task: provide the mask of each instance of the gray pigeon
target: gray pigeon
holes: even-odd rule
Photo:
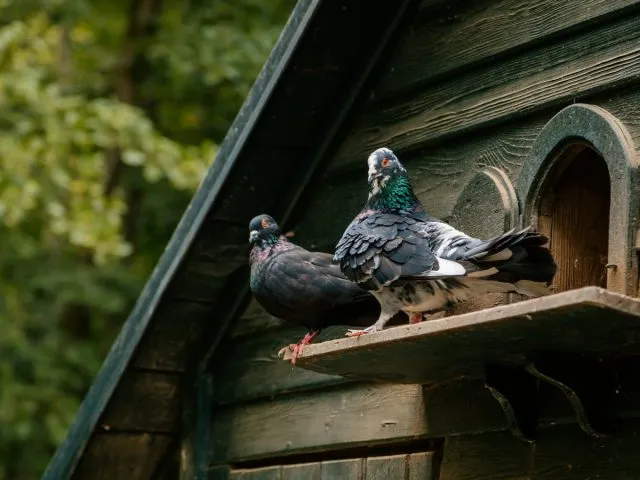
[[[275,220],[268,215],[257,215],[249,224],[249,241],[251,245],[249,260],[251,269],[250,286],[255,299],[270,314],[289,322],[309,328],[309,333],[296,344],[290,345],[293,364],[305,345],[310,344],[314,337],[324,328],[335,325],[358,326],[364,327],[374,322],[380,313],[380,306],[374,297],[367,291],[345,277],[337,265],[332,264],[332,256],[327,253],[309,251],[292,243],[284,236]]]
[[[414,192],[406,170],[392,151],[387,148],[379,148],[368,157],[369,196],[365,206],[348,227],[337,245],[333,259],[347,277],[373,293],[382,306],[378,321],[363,330],[349,330],[346,335],[353,336],[382,330],[390,318],[401,310],[410,315],[442,310],[461,302],[476,298],[488,293],[518,293],[534,297],[550,293],[548,286],[556,273],[556,266],[550,250],[544,246],[548,240],[544,235],[525,229],[513,229],[488,240],[483,240],[471,237],[427,213]]]

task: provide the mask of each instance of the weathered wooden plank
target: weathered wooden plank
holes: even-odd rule
[[[283,197],[287,193],[282,187],[280,175],[284,171],[293,176],[306,165],[298,160],[307,153],[305,149],[288,147],[280,148],[256,140],[254,144],[248,147],[244,154],[246,162],[235,178],[235,182],[224,184],[220,198],[214,210],[209,214],[198,242],[193,247],[194,259],[199,260],[207,258],[219,265],[221,274],[227,272],[235,264],[246,263],[248,254],[247,244],[248,238],[248,223],[256,214],[269,213],[277,217]],[[259,202],[247,201],[248,194],[253,199],[260,199]],[[217,254],[222,248],[224,255]],[[283,129],[278,124],[276,128]],[[307,124],[304,128],[310,128]]]
[[[530,444],[517,439],[507,432],[497,432],[485,434],[449,437],[445,439],[442,463],[440,467],[440,473],[439,480],[524,480],[530,478],[529,474],[534,447]]]
[[[270,467],[252,469],[231,469],[230,480],[281,480],[281,466],[272,466]]]
[[[357,158],[366,158],[367,153],[385,144],[399,151],[435,142],[443,137],[454,134],[459,135],[490,123],[522,116],[526,113],[560,105],[626,82],[635,81],[640,73],[640,49],[637,42],[640,37],[640,16],[636,15],[612,26],[605,24],[600,30],[576,36],[531,53],[525,52],[515,57],[496,64],[492,64],[419,91],[385,108],[377,106],[361,117],[361,121],[354,126],[350,138],[341,146],[331,168],[345,165]]]
[[[269,456],[313,451],[336,450],[346,446],[372,445],[424,436],[426,431],[424,404],[421,387],[417,385],[371,385],[355,386],[351,385],[337,389],[329,389],[304,395],[289,395],[277,401],[264,401],[217,410],[213,423],[213,462],[233,462]]]
[[[212,214],[208,216],[190,250],[188,272],[197,272],[215,279],[224,279],[239,267],[248,264],[248,224],[253,215],[253,209],[248,218],[237,211],[237,217],[220,220]],[[258,198],[265,195],[264,189],[273,191],[276,185],[263,175],[259,177],[265,184],[258,187],[245,183],[249,181],[259,184],[260,180],[253,178],[243,178],[241,182],[235,183],[224,187],[220,204],[230,203],[236,205],[241,203],[247,204],[241,200],[249,191]],[[272,154],[271,158],[264,159],[268,163],[274,164],[276,154]],[[283,157],[284,153],[278,152],[278,157]],[[267,204],[262,207],[268,209]]]
[[[542,430],[536,443],[531,480],[543,480],[560,479],[567,480],[583,480],[589,478],[607,480],[624,480],[637,478],[640,467],[640,458],[638,454],[638,444],[640,437],[640,424],[636,419],[620,425],[612,435],[607,438],[595,439],[587,436],[576,426],[561,426]]]
[[[640,301],[596,287],[585,288],[493,308],[487,310],[397,327],[355,338],[347,338],[308,346],[298,359],[297,365],[315,371],[365,380],[390,381],[400,383],[433,383],[449,381],[454,378],[482,376],[485,363],[493,361],[524,362],[529,354],[542,349],[608,355],[630,355],[640,353]],[[603,315],[607,316],[608,322],[602,322]]]
[[[245,335],[255,334],[261,331],[266,330],[281,328],[285,325],[285,321],[268,314],[253,298],[248,307],[243,314],[240,320],[235,323],[230,329],[228,335],[231,339]]]
[[[165,307],[159,314],[156,321],[145,334],[133,360],[132,365],[137,368],[179,372],[184,371],[193,354],[192,345],[200,339],[203,331],[212,318],[214,306],[207,303],[176,301],[168,301]]]
[[[159,433],[165,432],[169,433],[178,431],[180,422],[181,412],[179,407],[181,398],[180,378],[179,374],[145,371],[137,371],[133,370],[124,374],[99,424],[99,428],[104,431],[121,430]]]
[[[424,387],[424,396],[426,420],[428,428],[428,436],[432,438],[486,431],[505,430],[507,425],[504,415],[498,404],[485,387],[484,379],[473,379],[456,382],[452,381],[444,384]]]
[[[532,43],[540,44],[545,39],[556,41],[559,36],[588,24],[605,21],[605,17],[625,14],[635,2],[628,0],[593,0],[587,3],[576,0],[567,0],[561,3],[551,0],[511,0],[489,1],[485,0],[481,2],[475,1],[448,2],[442,9],[426,12],[399,42],[385,69],[387,73],[380,80],[374,91],[377,98],[387,97],[401,90],[427,82],[452,70],[458,70],[467,65],[473,65],[501,53],[515,50]]]
[[[295,227],[296,234],[295,241],[309,250],[323,251],[332,253],[343,232],[350,222],[358,213],[366,201],[368,189],[366,179],[366,156],[359,159],[360,167],[359,172],[343,175],[335,175],[319,185],[311,192],[308,204],[305,210],[305,215]]]
[[[219,299],[219,296],[224,287],[225,278],[220,276],[216,269],[220,267],[220,264],[216,262],[209,264],[205,262],[194,262],[180,269],[168,288],[166,299],[169,301],[190,301],[205,304],[209,303],[214,310]]]
[[[305,335],[306,329],[299,327],[290,327],[238,338],[237,341],[230,342],[225,345],[215,363],[220,367],[213,372],[216,378],[216,387],[214,391],[214,403],[225,404],[250,400],[277,395],[287,392],[305,390],[348,382],[345,378],[315,373],[296,368],[289,363],[282,361],[277,355],[280,349],[299,340]],[[320,342],[344,336],[345,327],[332,327],[321,332],[315,340]]]
[[[182,419],[180,443],[179,474],[179,480],[213,480],[213,474],[210,470],[211,438],[211,420],[213,412],[212,403],[213,378],[210,372],[198,370],[199,371],[189,373],[187,378],[183,379],[184,391],[181,408]],[[216,476],[225,478],[224,469],[222,473],[217,473]]]
[[[148,480],[154,472],[160,459],[165,453],[173,438],[167,435],[143,434],[99,434],[92,437],[78,466],[71,478],[75,480],[109,480],[116,479],[139,480]]]
[[[233,406],[217,409],[214,421],[214,436],[218,442],[214,449],[221,455],[233,455],[219,461],[235,461],[236,457],[243,459],[248,456],[263,457],[307,451],[321,451],[356,445],[363,441],[368,445],[368,434],[372,444],[382,444],[410,438],[439,437],[489,431],[506,430],[507,424],[499,406],[485,387],[482,378],[428,387],[421,396],[414,384],[396,392],[391,385],[353,385],[299,395],[283,396],[274,401],[262,401],[254,404]],[[567,416],[564,409],[559,416],[556,406],[545,411],[546,416],[558,421]],[[357,401],[362,398],[362,416]],[[397,401],[391,398],[397,394]],[[412,421],[411,412],[416,416]]]
[[[372,457],[366,459],[366,480],[378,480],[401,479],[406,478],[408,468],[407,467],[407,455],[395,455],[391,456]]]
[[[344,460],[339,460],[322,462],[322,480],[365,480],[363,462],[364,464],[364,459],[348,459]]]
[[[281,475],[281,480],[321,480],[321,463],[307,463],[305,464],[283,465]]]
[[[436,473],[434,470],[435,466],[434,459],[434,452],[422,452],[408,455],[407,466],[408,470],[406,480],[436,480]]]
[[[416,480],[432,480],[433,460],[433,451],[421,453],[363,458],[352,458],[311,463],[287,465],[248,469],[233,469],[230,478],[236,480],[343,480],[393,480],[397,479]]]

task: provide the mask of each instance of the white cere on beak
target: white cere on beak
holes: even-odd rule
[[[256,241],[254,240],[257,239],[258,235],[259,232],[256,230],[252,230],[251,232],[250,230],[249,241],[250,242]]]
[[[368,158],[368,178],[370,179],[377,173],[376,162],[376,155],[374,151]]]

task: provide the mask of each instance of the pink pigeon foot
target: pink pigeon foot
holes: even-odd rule
[[[320,332],[316,330],[312,330],[305,335],[300,341],[295,344],[290,344],[289,348],[292,353],[291,358],[291,364],[295,365],[297,358],[302,354],[303,346],[311,344],[313,339]]]

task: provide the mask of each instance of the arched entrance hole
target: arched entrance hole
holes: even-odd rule
[[[558,267],[553,286],[556,293],[586,286],[607,286],[607,270],[609,242],[609,219],[611,199],[611,184],[607,165],[603,157],[587,144],[582,142],[570,144],[563,149],[556,160],[541,189],[538,210],[538,230],[550,237],[550,246]]]

